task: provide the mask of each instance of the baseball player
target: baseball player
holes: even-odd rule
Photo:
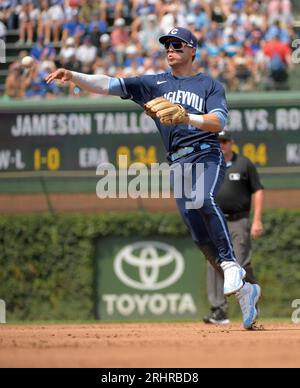
[[[225,218],[215,201],[215,196],[221,186],[225,172],[225,164],[218,140],[218,133],[225,127],[228,114],[227,104],[224,89],[221,84],[205,74],[197,73],[193,70],[193,62],[195,58],[197,46],[197,39],[189,30],[179,27],[174,27],[169,33],[159,38],[159,42],[163,45],[167,55],[167,60],[171,71],[156,75],[150,75],[128,78],[115,78],[104,75],[90,75],[59,69],[48,76],[45,80],[49,83],[54,80],[71,81],[88,92],[119,96],[124,99],[131,99],[145,109],[146,114],[153,118],[160,133],[167,152],[167,157],[171,166],[188,164],[193,166],[189,173],[196,176],[192,181],[190,193],[186,193],[176,200],[179,211],[190,232],[193,239],[205,256],[224,276],[224,296],[236,295],[241,307],[245,329],[252,329],[257,317],[256,305],[261,295],[260,287],[244,281],[246,273],[238,263],[233,248]],[[202,177],[205,183],[200,188],[204,191],[202,208],[187,209],[187,200],[193,197],[199,188],[196,171],[198,163],[205,167]]]

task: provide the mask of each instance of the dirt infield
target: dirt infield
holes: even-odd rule
[[[72,212],[82,212],[89,213],[110,211],[123,212],[134,211],[169,212],[176,212],[176,204],[174,199],[144,199],[134,200],[129,198],[125,199],[109,199],[101,200],[93,193],[79,193],[75,194],[49,194],[48,201],[44,194],[10,195],[0,194],[0,214],[15,214],[38,213],[46,212],[52,209],[55,213]],[[265,190],[265,208],[273,208],[300,209],[300,190]]]
[[[127,367],[245,367],[300,367],[300,325],[284,324],[264,324],[265,331],[248,332],[241,329],[241,324],[236,324],[224,327],[206,326],[199,323],[170,323],[144,324],[133,324],[53,325],[19,325],[15,326],[5,325],[0,326],[0,367],[94,367],[98,368]]]

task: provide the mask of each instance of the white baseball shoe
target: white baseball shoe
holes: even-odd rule
[[[236,293],[237,292],[242,288],[244,284],[243,279],[244,279],[246,275],[246,271],[236,262],[225,262],[221,263],[221,265],[222,270],[223,268],[224,274],[224,294],[225,296],[229,296]]]
[[[246,283],[240,291],[235,294],[239,302],[242,311],[243,317],[243,325],[246,330],[251,330],[256,321],[258,315],[258,311],[257,304],[259,299],[261,295],[261,289],[259,285],[255,284],[253,285],[249,283]]]

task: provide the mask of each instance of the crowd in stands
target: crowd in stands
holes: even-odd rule
[[[291,42],[294,38],[291,0],[160,0],[0,0],[0,38],[4,39],[7,29],[19,29],[19,39],[16,45],[23,47],[18,60],[10,66],[6,83],[5,94],[11,98],[34,97],[54,97],[67,94],[79,96],[86,95],[79,88],[45,84],[44,79],[46,74],[60,67],[91,74],[103,73],[111,76],[126,77],[144,74],[156,74],[167,70],[164,48],[158,43],[159,36],[168,32],[174,26],[181,26],[192,30],[199,42],[196,58],[194,64],[196,72],[205,72],[222,82],[228,91],[250,91],[286,87],[289,72],[293,67],[291,52]],[[19,63],[22,57],[29,54],[36,60],[33,70],[24,72]]]

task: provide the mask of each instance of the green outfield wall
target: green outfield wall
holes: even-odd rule
[[[194,245],[178,214],[154,214],[141,212],[128,214],[68,215],[45,215],[0,217],[0,298],[6,301],[8,322],[17,321],[68,320],[159,320],[200,320],[208,308],[206,297],[206,270],[204,258]],[[290,319],[293,313],[292,302],[300,298],[300,254],[300,211],[267,211],[264,217],[265,236],[253,243],[253,265],[264,295],[261,306],[262,317]],[[230,298],[231,317],[240,317],[240,312],[235,299]]]
[[[109,97],[98,97],[87,99],[69,99],[13,101],[0,101],[1,124],[0,135],[0,174],[1,182],[0,193],[34,193],[46,191],[53,192],[94,192],[97,183],[96,169],[100,162],[109,162],[119,167],[119,155],[126,155],[129,165],[135,162],[142,162],[149,166],[153,163],[165,161],[165,151],[153,121],[133,102]],[[300,188],[300,93],[279,93],[239,94],[229,95],[230,119],[229,128],[236,142],[236,150],[248,157],[258,166],[265,188]]]

